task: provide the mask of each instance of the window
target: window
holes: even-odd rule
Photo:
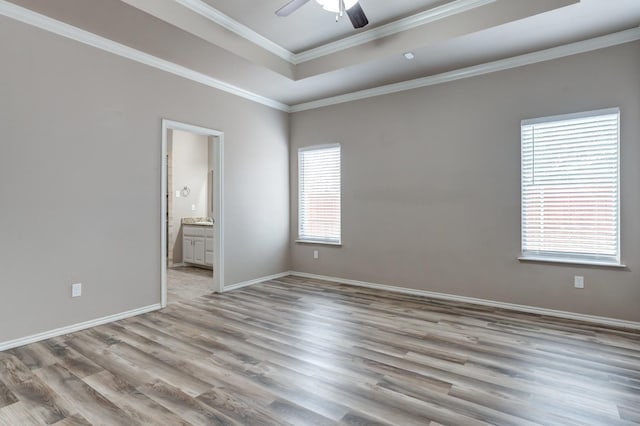
[[[332,244],[341,244],[341,150],[339,144],[301,148],[298,153],[299,179],[299,241]]]
[[[620,265],[619,243],[619,110],[615,108],[597,111],[523,121],[521,125],[522,197],[522,259],[561,261],[576,263]]]

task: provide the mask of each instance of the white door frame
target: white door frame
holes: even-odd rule
[[[213,214],[215,222],[213,227],[214,235],[213,291],[220,293],[224,290],[224,210],[223,205],[224,197],[223,190],[224,164],[223,160],[224,150],[224,132],[170,120],[162,119],[161,195],[161,304],[163,308],[167,306],[167,193],[167,175],[168,171],[167,156],[167,136],[168,130],[181,130],[200,135],[214,137],[213,149],[214,163],[214,181]]]

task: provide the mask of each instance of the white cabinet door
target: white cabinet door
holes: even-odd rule
[[[183,237],[183,262],[187,262],[194,263],[194,238],[192,237]]]
[[[194,258],[193,263],[204,265],[205,263],[205,237],[196,237],[192,239],[194,243],[193,258]]]
[[[185,225],[183,228],[183,262],[188,263],[205,266],[213,266],[213,237],[212,239],[213,230],[198,226],[191,226]]]

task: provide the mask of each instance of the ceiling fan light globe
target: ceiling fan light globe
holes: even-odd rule
[[[335,13],[339,13],[340,9],[339,5],[341,0],[315,0],[326,10]],[[356,4],[359,0],[344,0],[345,5],[345,9],[348,10]]]

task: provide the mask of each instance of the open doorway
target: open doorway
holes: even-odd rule
[[[161,255],[161,301],[163,308],[173,301],[192,298],[211,292],[222,292],[224,279],[223,260],[223,132],[169,120],[162,120],[162,162]]]

